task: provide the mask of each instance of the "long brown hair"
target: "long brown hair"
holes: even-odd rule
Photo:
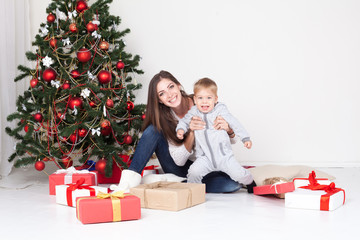
[[[159,82],[163,79],[168,79],[175,83],[176,85],[181,86],[180,82],[170,73],[162,70],[157,74],[153,77],[149,84],[148,93],[148,97],[146,109],[146,116],[143,125],[143,130],[151,124],[159,131],[163,133],[164,137],[169,140],[176,145],[179,145],[184,141],[177,138],[175,130],[177,125],[177,121],[173,115],[170,107],[160,104],[157,91],[157,86]],[[191,96],[184,91],[180,90],[183,100],[188,100]]]

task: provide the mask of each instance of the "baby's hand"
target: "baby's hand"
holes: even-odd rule
[[[177,135],[178,139],[182,140],[184,137],[184,130],[182,129],[180,129],[177,131]]]
[[[244,147],[247,147],[245,148],[250,149],[252,146],[252,142],[251,141],[247,141],[245,142],[244,143]]]

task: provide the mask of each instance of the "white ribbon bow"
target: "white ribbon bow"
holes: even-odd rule
[[[47,35],[49,31],[48,29],[48,25],[43,26],[45,27],[40,28],[41,33],[40,34],[41,37],[43,37]]]
[[[100,40],[101,36],[101,35],[96,32],[98,31],[94,31],[92,34],[93,37],[95,38],[99,38]]]
[[[95,78],[95,77],[89,70],[87,73],[90,80],[94,80]]]
[[[74,18],[77,16],[77,13],[75,9],[73,12],[68,12],[68,15],[69,19]]]
[[[100,134],[100,127],[96,129],[91,129],[91,131],[92,135],[98,134],[96,135],[100,136],[101,132]]]
[[[59,88],[60,86],[60,81],[57,81],[51,80],[51,82],[50,82],[52,87],[54,87]]]
[[[95,178],[95,185],[97,185],[97,177],[96,173],[88,171],[87,169],[77,170],[72,166],[66,169],[59,169],[54,173],[57,174],[61,174],[65,173],[66,174],[64,180],[64,184],[68,184],[72,183],[72,175],[75,174],[86,174],[91,173],[89,174],[94,174]]]
[[[74,115],[77,115],[78,111],[75,106],[74,109],[72,112]]]
[[[68,38],[62,40],[64,45],[64,46],[69,45],[71,45],[70,39]]]
[[[89,97],[90,95],[90,90],[88,88],[84,88],[86,89],[83,89],[80,95],[85,98]]]

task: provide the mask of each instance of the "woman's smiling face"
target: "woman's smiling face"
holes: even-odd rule
[[[164,78],[159,81],[159,82],[157,86],[157,93],[159,100],[159,102],[171,108],[175,108],[179,106],[181,102],[182,98],[182,96],[180,90],[180,86],[176,84],[172,81],[170,79]]]

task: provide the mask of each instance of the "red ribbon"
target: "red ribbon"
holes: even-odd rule
[[[72,201],[72,192],[77,189],[86,189],[90,191],[90,196],[96,196],[96,192],[95,189],[90,187],[91,186],[86,185],[82,186],[84,184],[85,180],[85,178],[80,178],[76,183],[70,184],[66,184],[70,187],[67,187],[66,193],[67,199],[67,205],[69,206],[73,206]]]
[[[332,182],[328,185],[322,185],[317,182],[315,173],[313,170],[312,173],[309,174],[309,179],[308,177],[309,183],[309,185],[300,187],[300,188],[312,190],[322,190],[326,192],[326,194],[322,195],[321,194],[320,203],[320,210],[327,211],[329,211],[329,206],[330,196],[340,191],[342,191],[344,193],[344,197],[343,204],[345,203],[345,192],[344,190],[340,188],[336,188],[334,182]]]

